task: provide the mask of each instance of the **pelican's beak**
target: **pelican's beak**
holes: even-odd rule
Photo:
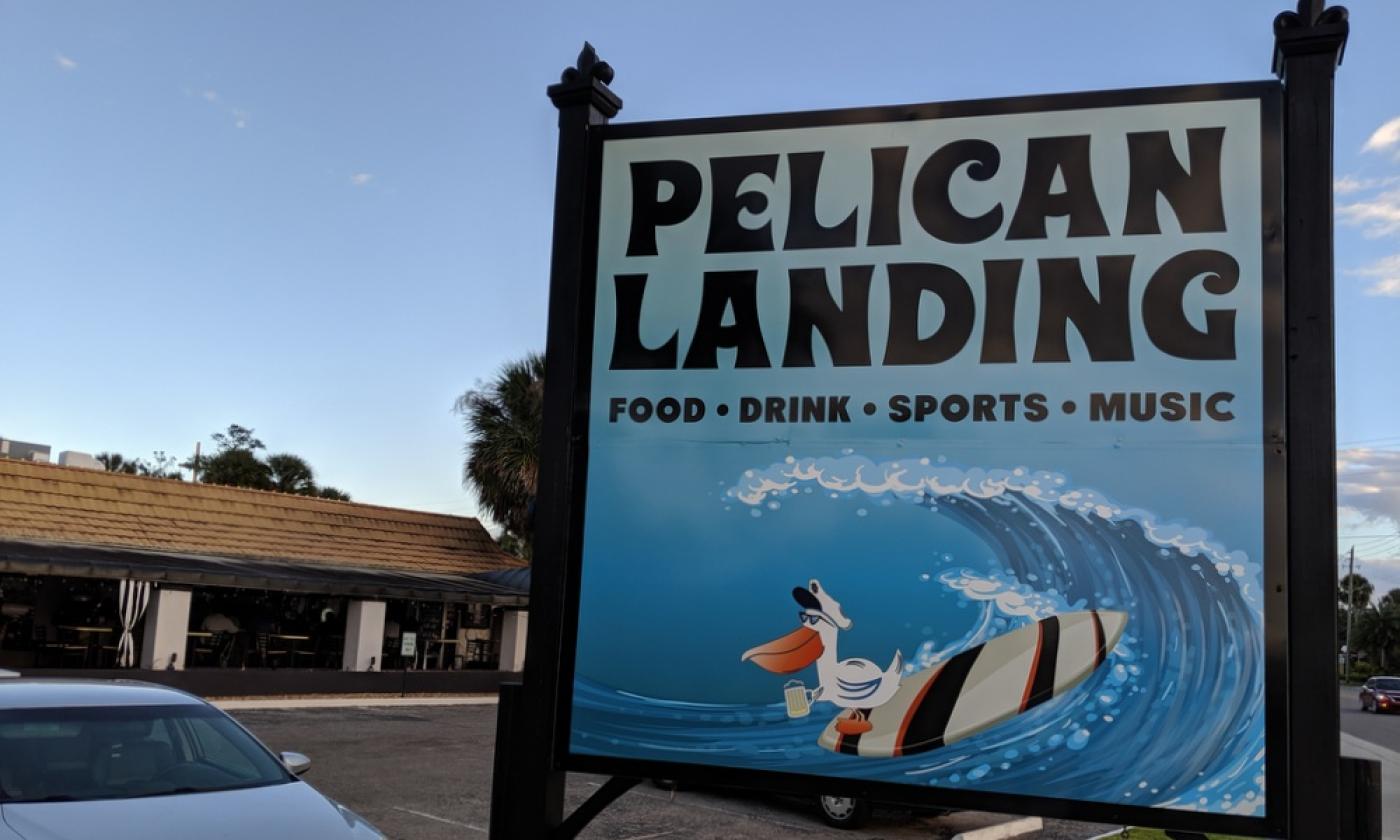
[[[796,672],[815,662],[825,650],[817,631],[805,627],[801,627],[791,633],[762,645],[749,649],[742,654],[741,661],[750,661],[771,672],[783,674]]]

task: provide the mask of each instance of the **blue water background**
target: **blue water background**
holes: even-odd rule
[[[712,460],[668,464],[643,449],[629,458],[609,457],[590,478],[590,486],[636,487],[636,471],[711,476],[710,490],[691,492],[660,482],[645,498],[651,515],[619,531],[590,531],[583,588],[572,742],[574,752],[863,778],[882,781],[1256,815],[1263,815],[1264,773],[1261,569],[1249,553],[1220,544],[1203,530],[1078,487],[1060,472],[966,467],[939,456],[880,459],[846,451],[827,457],[789,457],[739,470]],[[1130,616],[1124,636],[1105,664],[1067,694],[960,743],[920,755],[887,760],[837,755],[817,747],[816,738],[837,710],[819,701],[806,719],[788,720],[782,702],[783,677],[739,661],[742,650],[795,629],[797,607],[789,592],[818,577],[856,625],[839,639],[839,655],[873,659],[882,667],[900,649],[911,672],[1046,615],[1081,609],[1122,609]],[[1252,463],[1231,464],[1227,452],[1218,454],[1217,475],[1249,475]],[[815,668],[793,675],[815,686]]]

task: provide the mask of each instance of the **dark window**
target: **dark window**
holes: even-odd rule
[[[280,784],[295,780],[276,758],[223,713],[204,705],[180,705],[102,708],[65,708],[0,711],[0,802],[93,800],[206,792]]]

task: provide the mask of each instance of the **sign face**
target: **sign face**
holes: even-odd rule
[[[600,169],[588,198],[597,256],[583,294],[591,302],[586,474],[577,581],[576,646],[564,704],[569,768],[705,779],[1033,813],[1055,812],[1192,829],[1275,831],[1284,817],[1283,675],[1265,668],[1283,649],[1283,464],[1272,446],[1282,422],[1279,86],[1253,83],[598,128],[594,152]]]
[[[416,633],[412,632],[403,632],[401,635],[401,648],[400,655],[403,657],[412,657],[416,655]]]

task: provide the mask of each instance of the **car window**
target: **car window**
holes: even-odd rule
[[[203,761],[240,779],[251,780],[258,778],[259,772],[256,757],[246,754],[239,746],[247,746],[229,738],[226,732],[220,731],[210,719],[194,719],[185,722],[195,754]]]
[[[1386,691],[1400,691],[1400,679],[1394,678],[1376,678],[1372,687]]]
[[[70,801],[195,793],[286,783],[295,780],[271,754],[224,714],[206,705],[189,705],[104,708],[67,708],[0,711],[0,802]]]

